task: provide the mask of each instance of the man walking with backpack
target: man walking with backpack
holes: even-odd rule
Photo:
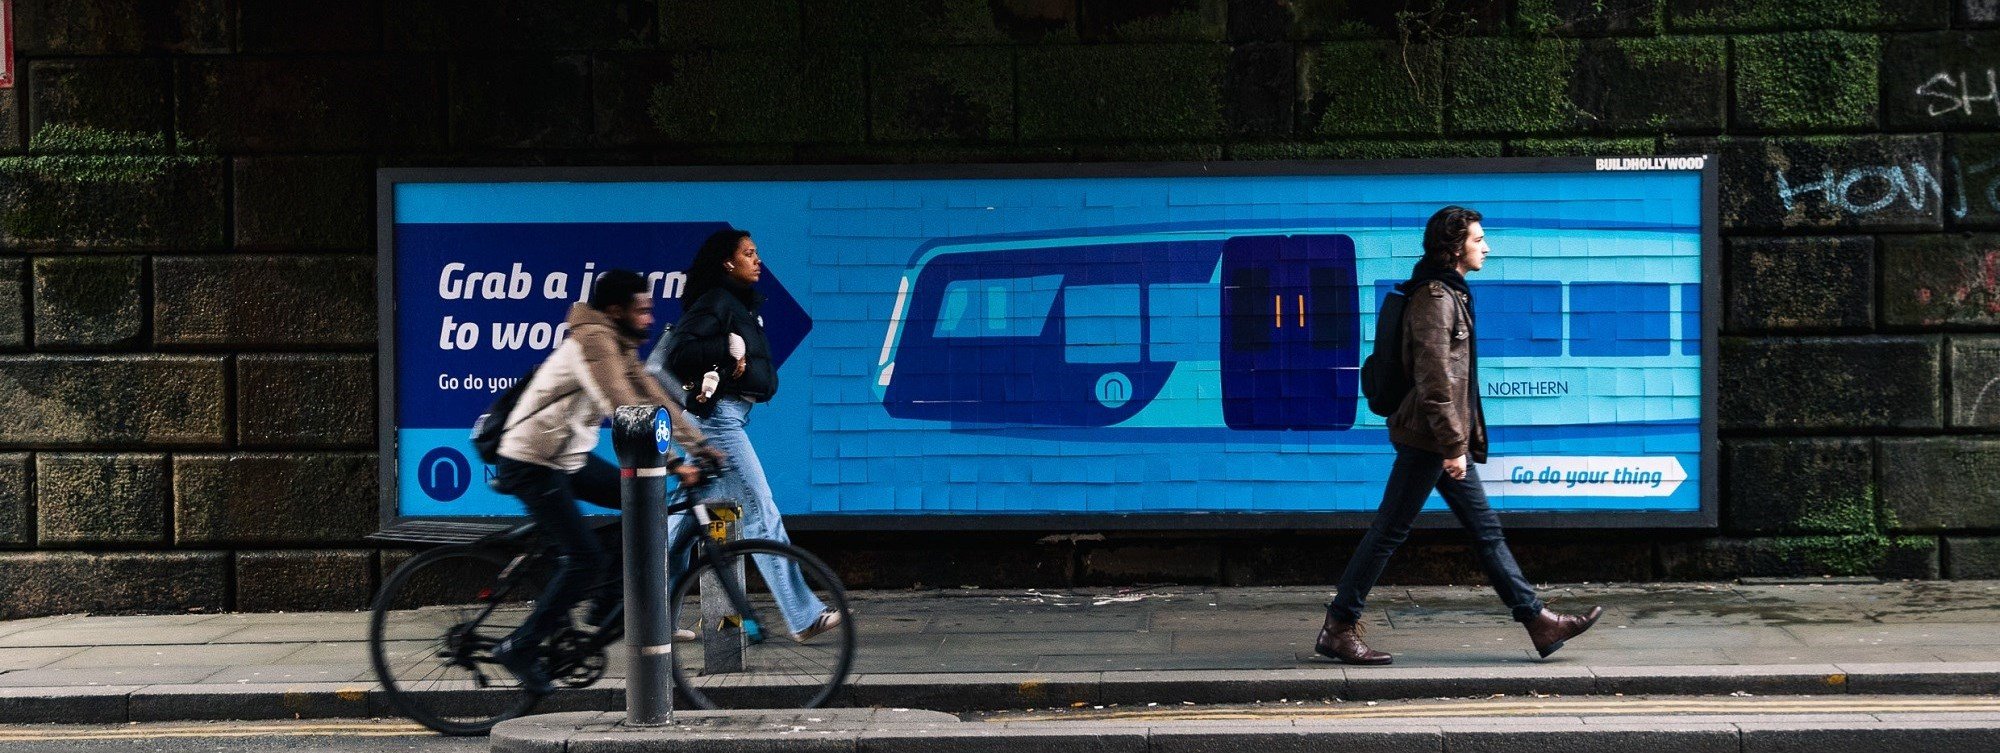
[[[1378,327],[1378,350],[1383,348],[1382,337],[1397,337],[1404,380],[1382,377],[1380,371],[1398,364],[1371,363],[1363,366],[1372,409],[1382,402],[1384,383],[1404,382],[1408,389],[1386,421],[1396,455],[1377,516],[1350,558],[1314,647],[1317,654],[1349,664],[1379,665],[1392,663],[1392,655],[1371,649],[1361,639],[1359,622],[1365,599],[1397,547],[1406,540],[1415,519],[1434,488],[1442,496],[1462,526],[1473,532],[1484,571],[1515,619],[1524,624],[1538,653],[1545,658],[1596,622],[1603,609],[1594,607],[1585,615],[1564,615],[1547,610],[1511,555],[1497,517],[1488,502],[1474,465],[1486,461],[1487,437],[1480,401],[1471,293],[1464,275],[1482,270],[1488,250],[1478,211],[1449,205],[1431,216],[1423,235],[1424,254],[1403,290],[1402,325]]]
[[[567,317],[569,336],[535,371],[506,418],[497,453],[496,488],[519,498],[557,552],[556,569],[527,619],[493,649],[493,657],[515,675],[529,692],[548,693],[554,689],[540,662],[541,645],[578,601],[589,597],[600,614],[619,596],[609,592],[611,560],[575,505],[578,499],[613,510],[620,507],[620,473],[618,467],[594,454],[601,424],[621,405],[662,405],[670,414],[674,440],[699,458],[719,464],[723,457],[706,447],[703,435],[686,420],[681,409],[644,370],[636,353],[653,323],[653,302],[647,281],[634,271],[612,270],[599,275],[587,303],[574,304]],[[698,483],[699,469],[684,463],[669,467],[684,485]]]

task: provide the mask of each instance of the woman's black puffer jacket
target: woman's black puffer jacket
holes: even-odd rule
[[[709,291],[685,311],[675,330],[679,342],[669,356],[675,371],[683,376],[717,370],[723,378],[717,393],[741,398],[754,402],[767,402],[777,394],[778,379],[768,340],[757,312],[765,298],[748,287],[723,286]],[[732,377],[734,359],[730,357],[727,335],[733,331],[745,341],[746,365],[741,377]]]

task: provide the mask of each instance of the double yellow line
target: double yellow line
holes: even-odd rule
[[[1803,714],[1927,712],[1942,713],[2000,712],[2000,698],[1896,699],[1844,699],[1828,697],[1779,697],[1773,698],[1689,699],[1655,700],[1640,698],[1622,701],[1583,700],[1571,701],[1501,702],[1469,701],[1369,707],[1283,706],[1200,709],[1183,708],[1006,715],[987,718],[987,722],[1156,720],[1161,721],[1241,720],[1288,718],[1320,718],[1353,719],[1539,715],[1583,716],[1661,714]]]
[[[190,726],[153,726],[137,725],[115,728],[87,727],[54,728],[50,727],[18,728],[0,728],[0,742],[106,740],[184,738],[227,738],[328,736],[349,737],[392,737],[433,734],[421,725],[407,723],[327,722],[323,723],[267,723],[236,725],[221,724]]]

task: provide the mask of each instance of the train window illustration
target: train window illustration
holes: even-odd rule
[[[1350,349],[1358,347],[1358,327],[1352,323],[1356,314],[1357,292],[1352,268],[1345,270],[1324,266],[1309,267],[1310,293],[1305,301],[1299,302],[1301,309],[1309,306],[1310,339],[1315,349]]]
[[[1575,356],[1650,356],[1669,355],[1671,351],[1670,284],[1602,283],[1572,283],[1569,288],[1570,328],[1570,355]]]
[[[933,334],[937,337],[1032,337],[1042,334],[1063,278],[1059,274],[1027,278],[972,279],[955,281],[946,287]]]
[[[1273,294],[1270,282],[1271,271],[1264,268],[1238,268],[1230,271],[1226,281],[1225,296],[1236,303],[1226,318],[1230,331],[1229,346],[1232,351],[1242,353],[1261,352],[1270,348],[1273,333],[1282,326],[1282,300]]]
[[[1215,321],[1219,309],[1214,286],[1204,282],[1156,284],[1147,288],[1147,313],[1149,360],[1165,362],[1190,361],[1215,361],[1218,357],[1221,336]]]
[[[1070,363],[1128,363],[1142,360],[1141,347],[1140,291],[1138,285],[1121,284],[1070,287],[1064,292],[1065,360]]]
[[[1506,281],[1474,284],[1474,312],[1481,355],[1488,357],[1549,357],[1562,355],[1563,320],[1561,283],[1554,281]]]
[[[1702,341],[1702,330],[1700,324],[1701,298],[1701,288],[1699,284],[1689,283],[1680,286],[1681,304],[1681,346],[1680,351],[1682,355],[1699,355]]]

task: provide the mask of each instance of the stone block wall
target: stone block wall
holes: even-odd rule
[[[76,610],[359,609],[394,553],[367,544],[375,519],[374,169],[388,166],[749,164],[1294,159],[1719,153],[1723,185],[1722,519],[1719,531],[1513,532],[1531,576],[1554,581],[1836,574],[2000,578],[2000,141],[2000,10],[1992,0],[1489,0],[442,0],[299,3],[280,0],[20,0],[16,5],[19,86],[0,92],[0,617]],[[1006,586],[1158,582],[1260,584],[1331,582],[1353,533],[1040,531],[909,536],[851,531],[801,536],[857,586]],[[1441,531],[1419,536],[1390,574],[1404,582],[1477,580],[1463,541]]]

